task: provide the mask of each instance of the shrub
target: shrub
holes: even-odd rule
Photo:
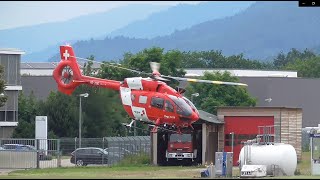
[[[127,155],[117,164],[120,166],[126,166],[131,165],[135,166],[140,165],[146,165],[150,164],[151,158],[150,160],[150,155],[145,153],[141,153],[139,154],[133,154]]]

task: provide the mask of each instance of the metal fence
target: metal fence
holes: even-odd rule
[[[106,150],[108,154],[108,160],[109,164],[114,164],[118,163],[122,161],[122,163],[127,163],[131,162],[134,158],[138,159],[142,157],[150,157],[151,155],[151,143],[150,136],[131,136],[127,137],[107,137],[105,138],[107,142],[107,146]],[[123,160],[126,158],[127,161]]]
[[[61,167],[78,166],[108,166],[115,165],[122,162],[124,164],[136,161],[140,158],[143,158],[148,161],[151,154],[150,150],[151,144],[149,136],[129,136],[127,137],[114,137],[92,138],[81,138],[83,139],[75,138],[47,139],[0,139],[0,169],[18,169],[41,168]]]
[[[60,165],[59,140],[57,139],[0,139],[0,168],[5,169],[17,169],[40,168],[44,168],[59,167]]]
[[[109,166],[114,165],[120,163],[129,163],[136,159],[143,157],[149,158],[151,154],[150,147],[151,149],[151,142],[149,136],[130,136],[126,137],[114,137],[92,138],[82,138],[81,140],[78,138],[60,138],[61,162],[62,160],[61,167],[72,166],[92,166],[98,165]]]
[[[310,143],[309,130],[307,129],[302,129],[302,135],[301,142],[302,150],[303,152],[307,152],[310,151]]]

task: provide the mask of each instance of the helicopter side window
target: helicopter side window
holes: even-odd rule
[[[139,103],[142,104],[146,104],[147,100],[147,96],[139,96]]]
[[[151,106],[161,109],[163,109],[164,101],[164,99],[156,97],[152,97],[151,104]]]
[[[135,95],[133,93],[131,96],[131,100],[134,101],[135,99]]]
[[[168,112],[174,112],[174,110],[173,105],[169,102],[171,101],[166,100],[165,106],[165,110]]]

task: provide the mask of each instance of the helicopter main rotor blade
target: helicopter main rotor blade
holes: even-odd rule
[[[99,64],[102,64],[108,66],[117,68],[121,69],[126,70],[140,74],[144,74],[150,76],[153,74],[149,73],[148,73],[132,69],[123,67],[118,65],[120,65],[120,64],[108,62],[101,62],[88,59],[79,57],[74,57],[81,60],[95,62]]]
[[[159,76],[154,76],[153,78],[157,80],[164,81],[168,81],[166,82],[170,81],[170,80],[163,78]]]
[[[174,79],[180,81],[194,82],[205,83],[213,84],[226,85],[231,85],[244,86],[248,86],[248,85],[243,83],[229,82],[219,81],[203,80],[199,79],[185,78],[176,77],[161,75],[163,77]]]

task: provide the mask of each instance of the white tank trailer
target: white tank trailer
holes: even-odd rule
[[[252,144],[246,145],[241,149],[239,157],[239,162],[240,170],[245,163],[245,158],[248,165],[266,165],[267,167],[267,175],[273,175],[272,168],[273,165],[277,165],[280,169],[281,167],[283,174],[289,176],[293,176],[297,166],[297,155],[295,150],[293,146],[289,144],[280,143],[266,144],[260,144],[254,143],[256,144]]]

